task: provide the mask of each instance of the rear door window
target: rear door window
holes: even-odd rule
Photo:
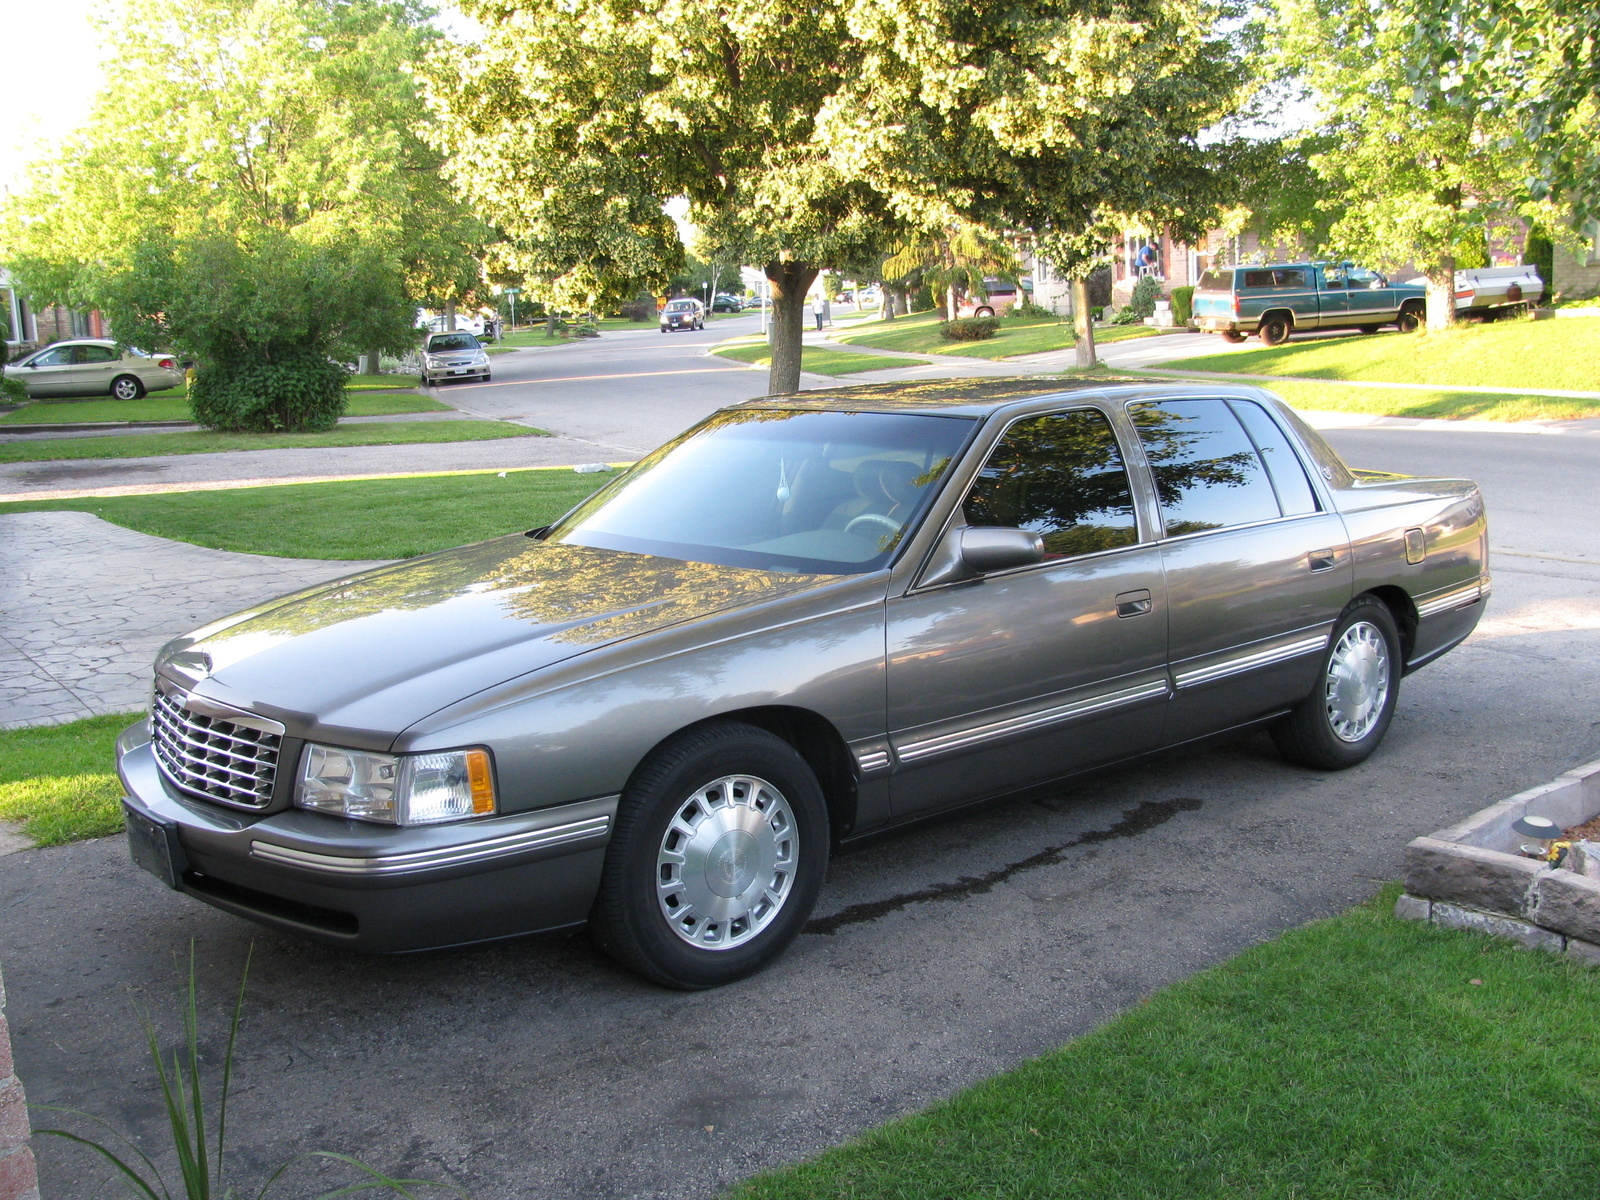
[[[1128,406],[1156,484],[1166,536],[1173,537],[1273,519],[1282,515],[1274,489],[1255,446],[1225,401],[1218,399],[1182,400],[1158,403],[1144,402]]]
[[[1228,404],[1244,426],[1265,465],[1273,485],[1283,514],[1287,516],[1300,515],[1319,511],[1319,505],[1304,468],[1287,435],[1272,419],[1262,406],[1252,401],[1232,400]]]
[[[112,347],[90,345],[80,346],[78,362],[86,364],[104,363],[117,361],[120,357]]]
[[[1121,451],[1107,416],[1097,410],[1089,409],[1022,419],[1012,424],[989,457],[965,500],[963,514],[968,525],[1024,528],[1042,535],[1047,559],[1062,559],[1136,543],[1138,535],[1130,484]]]

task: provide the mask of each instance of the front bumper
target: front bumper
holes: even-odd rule
[[[143,722],[124,732],[116,746],[135,859],[149,866],[149,835],[166,835],[173,887],[216,907],[278,929],[362,951],[388,953],[432,949],[549,930],[584,922],[594,899],[618,798],[609,796],[481,820],[422,827],[388,827],[297,810],[260,815],[210,804],[174,790],[158,769]]]

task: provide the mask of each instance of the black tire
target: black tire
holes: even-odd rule
[[[1351,602],[1335,626],[1311,693],[1293,712],[1272,727],[1271,734],[1281,754],[1292,763],[1320,770],[1342,770],[1356,765],[1368,758],[1381,742],[1391,722],[1397,698],[1403,664],[1400,639],[1393,616],[1385,604],[1367,594]],[[1381,683],[1367,674],[1360,653],[1376,650],[1380,642],[1383,654]],[[1373,707],[1355,706],[1353,696],[1381,685],[1381,700]],[[1336,663],[1348,640],[1358,655],[1344,660],[1358,669],[1340,669]],[[1359,720],[1339,720],[1358,714]]]
[[[1408,307],[1401,310],[1394,323],[1398,331],[1404,334],[1416,332],[1422,324],[1421,310],[1415,307]]]
[[[112,380],[110,387],[110,395],[117,399],[128,401],[140,399],[146,394],[146,389],[141,380],[132,375],[121,375]]]
[[[980,306],[975,311],[974,315],[977,317],[991,317],[995,315],[993,308],[988,306]]]
[[[1238,331],[1226,330],[1228,331],[1221,331],[1220,335],[1224,341],[1233,344],[1237,344],[1242,343],[1247,340],[1247,335]]]
[[[1367,324],[1359,327],[1361,333],[1369,335],[1376,334],[1381,330],[1382,326],[1375,324]]]
[[[688,991],[727,984],[761,969],[799,934],[810,914],[826,872],[830,844],[827,805],[813,771],[790,745],[769,732],[740,722],[718,721],[688,731],[651,755],[634,773],[620,801],[590,926],[600,946],[621,964],[658,983]],[[733,841],[736,830],[722,833],[714,844],[696,850],[692,837],[712,819],[741,810],[756,835]],[[694,900],[696,890],[709,890],[734,905],[759,889],[761,893],[743,917],[710,919],[699,912]],[[785,891],[765,916],[758,907],[781,881]],[[674,894],[658,886],[674,868],[684,885]],[[788,845],[791,869],[784,871],[773,850]],[[762,885],[764,859],[772,859],[772,885]],[[676,868],[666,858],[682,846],[685,863]],[[724,782],[731,777],[747,777],[756,790]],[[704,864],[704,872],[691,870],[691,853]],[[721,937],[729,944],[711,949],[709,940]],[[743,887],[733,895],[721,887]]]
[[[1281,314],[1272,314],[1262,319],[1258,332],[1261,342],[1268,346],[1278,346],[1288,340],[1293,328],[1291,318]]]

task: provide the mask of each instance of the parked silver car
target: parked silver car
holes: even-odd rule
[[[1489,595],[1484,504],[1473,482],[1355,472],[1275,397],[1251,387],[1117,381],[973,380],[807,392],[724,409],[645,459],[552,525],[354,575],[224,619],[168,644],[157,658],[154,715],[124,733],[117,748],[132,855],[170,886],[236,914],[337,945],[388,952],[473,942],[589,922],[605,949],[649,978],[686,989],[720,984],[760,968],[805,926],[835,845],[960,805],[1262,725],[1292,762],[1329,770],[1362,762],[1386,734],[1402,675],[1449,651],[1475,628]]]
[[[423,382],[425,386],[433,386],[446,381],[466,381],[489,382],[491,377],[488,355],[474,334],[460,330],[430,334],[425,338],[423,353]]]
[[[120,348],[113,340],[81,339],[56,343],[3,368],[6,377],[21,380],[31,398],[109,395],[122,400],[136,400],[150,391],[158,391],[182,385],[186,376],[182,364],[173,354],[150,354],[131,348]]]

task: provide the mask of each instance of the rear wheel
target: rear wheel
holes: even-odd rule
[[[115,398],[121,400],[135,400],[141,398],[147,393],[142,381],[131,375],[122,375],[115,378],[111,385],[111,395]]]
[[[1263,318],[1258,331],[1261,342],[1269,346],[1277,346],[1287,341],[1292,331],[1292,323],[1286,315],[1274,314]]]
[[[590,924],[602,948],[624,965],[666,986],[692,990],[722,985],[761,969],[797,936],[811,912],[826,871],[829,843],[827,807],[816,777],[800,754],[776,735],[743,723],[725,720],[691,730],[665,746],[636,771],[621,800]]]
[[[995,315],[993,308],[985,305],[977,308],[974,315],[978,317],[991,317]]]
[[[1394,619],[1387,606],[1371,595],[1354,600],[1336,624],[1317,681],[1310,695],[1270,731],[1282,755],[1292,763],[1323,770],[1342,770],[1364,761],[1381,743],[1394,714],[1402,665],[1400,642]]]

